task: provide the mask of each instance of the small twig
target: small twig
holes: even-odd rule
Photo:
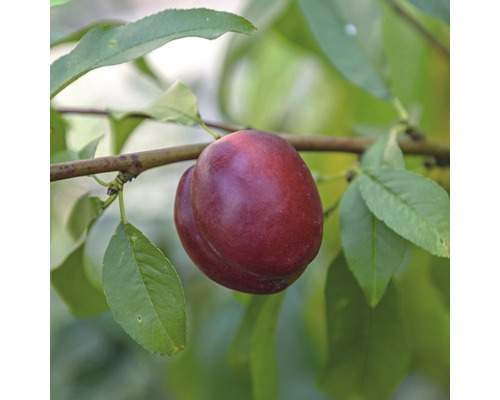
[[[448,62],[450,62],[450,50],[443,45],[435,36],[416,19],[411,15],[399,4],[394,0],[385,0],[391,7],[394,11],[397,14],[403,19],[404,19],[420,34],[435,48],[443,55],[444,55]]]

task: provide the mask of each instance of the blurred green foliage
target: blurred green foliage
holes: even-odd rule
[[[252,398],[251,373],[231,356],[239,330],[253,328],[245,315],[251,297],[234,293],[208,280],[196,269],[183,251],[175,232],[172,213],[173,196],[178,179],[187,164],[181,163],[149,172],[126,188],[127,215],[168,258],[177,270],[185,291],[188,325],[187,348],[172,358],[164,358],[151,354],[139,346],[118,325],[109,311],[84,319],[75,318],[55,292],[51,290],[51,398],[55,400],[103,399],[110,400],[136,399],[225,400]],[[271,2],[252,0],[240,14],[258,27],[252,38],[234,34],[228,41],[218,81],[218,95],[207,100],[227,122],[263,130],[310,134],[378,136],[398,120],[399,115],[391,103],[372,96],[345,79],[332,65],[316,42],[296,1],[286,0]],[[400,292],[402,312],[411,350],[410,370],[390,398],[396,400],[449,399],[449,293],[450,271],[449,260],[437,258],[411,245],[394,279]],[[323,245],[319,254],[301,278],[284,293],[276,331],[276,361],[279,373],[279,399],[300,399],[321,400],[331,398],[319,389],[317,381],[327,362],[328,347],[327,308],[324,292],[328,268],[341,249],[338,212],[333,212],[325,222]],[[395,94],[409,111],[411,123],[423,130],[427,137],[449,143],[450,62],[392,10],[385,1],[381,1],[383,44],[391,69],[391,84]],[[104,197],[104,191],[87,177],[53,183],[51,187],[51,265],[60,264],[75,244],[67,225],[74,202],[90,189],[92,195]],[[51,109],[51,118],[55,126],[51,154],[65,150],[77,152],[90,140],[74,139],[86,123],[82,118],[61,116]],[[115,203],[92,227],[88,234],[85,257],[96,266],[101,265],[105,247],[119,218]],[[349,170],[357,160],[356,155],[329,153],[301,153],[312,171],[324,176],[336,176]],[[449,192],[449,168],[426,168],[421,157],[405,157],[406,168],[435,180]],[[412,7],[404,8],[445,45],[449,45],[449,25]],[[318,186],[325,210],[334,204],[344,192],[348,182],[341,180],[325,180]],[[76,10],[86,2],[75,0],[54,8],[53,32],[69,31],[62,17],[65,8]],[[142,123],[141,130],[133,131],[128,140],[133,140],[146,132]],[[92,25],[96,19],[79,20],[79,27]],[[104,126],[110,136],[111,125],[98,125],[100,135]],[[190,139],[189,128],[183,128],[182,137]],[[207,105],[200,100],[200,111]]]

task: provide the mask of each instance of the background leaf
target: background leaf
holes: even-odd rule
[[[83,233],[90,229],[90,226],[102,212],[103,201],[96,197],[91,197],[86,193],[77,199],[68,219],[67,226],[68,231],[75,240],[78,240]]]
[[[366,302],[363,294],[348,268],[342,252],[329,268],[325,290],[328,327],[328,360],[319,383],[322,390],[339,400],[358,399],[383,400],[390,395],[407,372],[410,359],[410,350],[402,319],[401,305],[398,292],[394,284],[390,283],[384,296],[375,308],[370,308]]]
[[[85,194],[76,201],[67,224],[68,230],[74,239],[79,239],[75,246],[70,253],[58,266],[51,270],[50,276],[52,286],[70,309],[73,314],[79,317],[89,317],[101,312],[108,308],[99,279],[95,276],[97,271],[89,270],[92,266],[87,264],[85,256],[85,243],[88,232],[96,220],[102,213],[102,200]]]
[[[279,374],[278,365],[276,359],[276,333],[278,324],[278,320],[284,296],[284,292],[268,297],[260,312],[252,331],[250,344],[251,344],[250,360],[252,375],[253,400],[277,400],[279,392]]]
[[[419,9],[425,13],[441,20],[450,25],[450,0],[407,0],[412,4]]]
[[[401,169],[381,168],[374,170],[365,170],[359,176],[361,193],[369,209],[390,228],[406,239],[430,252],[435,255],[443,257],[450,257],[450,223],[449,219],[450,207],[449,197],[445,190],[436,183],[416,173]]]
[[[381,24],[381,14],[378,2],[370,0],[298,0],[299,5],[316,40],[332,64],[345,78],[374,96],[388,101],[393,100],[388,82],[389,68],[383,47]]]
[[[279,373],[276,358],[276,335],[279,315],[284,297],[284,293],[270,296],[251,296],[245,313],[227,356],[228,363],[233,370],[240,375],[250,378],[252,382],[253,399],[277,399],[279,388]]]
[[[129,335],[141,345],[149,351],[163,355],[173,355],[185,347],[186,339],[186,319],[184,293],[178,276],[175,270],[163,253],[157,248],[136,228],[129,223],[121,221],[110,241],[104,255],[103,266],[103,281],[105,294],[109,305],[116,320]]]
[[[104,66],[120,64],[142,56],[174,39],[191,36],[214,39],[230,31],[249,34],[255,29],[253,25],[243,18],[233,14],[205,9],[192,9],[186,10],[178,9],[176,10],[166,10],[132,23],[120,26],[105,25],[96,27],[85,34],[73,51],[55,61],[51,66],[50,76],[51,80],[50,86],[51,98],[72,82],[91,70]]]
[[[400,265],[404,257],[407,247],[407,241],[390,229],[373,215],[365,204],[360,192],[358,179],[355,179],[344,192],[339,207],[339,219],[343,248],[348,265],[362,289],[370,306],[375,307],[383,296],[393,274]]]
[[[68,124],[60,114],[54,109],[50,107],[50,154],[51,158],[54,154],[66,150],[67,147],[66,142],[66,132]]]

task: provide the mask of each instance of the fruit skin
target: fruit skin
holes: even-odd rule
[[[236,132],[226,136],[209,145],[200,155],[195,165],[186,171],[181,178],[176,194],[174,215],[176,227],[183,246],[195,265],[210,278],[226,287],[248,293],[261,294],[278,293],[295,281],[317,254],[321,244],[323,225],[323,213],[320,198],[314,181],[307,167],[294,148],[278,135],[249,130]]]

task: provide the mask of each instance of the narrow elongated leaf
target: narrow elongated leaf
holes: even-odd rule
[[[442,20],[450,26],[450,0],[409,0],[409,2],[422,11],[427,14]]]
[[[310,30],[321,48],[331,63],[345,78],[374,96],[388,101],[392,99],[389,83],[389,66],[383,47],[381,27],[381,12],[377,1],[369,0],[298,0],[299,5],[305,17]]]
[[[450,257],[450,222],[449,218],[450,208],[449,196],[443,188],[436,183],[416,173],[402,169],[382,168],[373,170],[366,169],[359,175],[361,194],[371,212],[379,219],[383,221],[387,226],[406,239],[435,255],[442,257]]]
[[[79,317],[88,317],[104,311],[108,308],[102,289],[102,288],[95,276],[95,271],[89,271],[90,266],[86,263],[85,256],[85,242],[88,232],[95,221],[102,213],[102,201],[95,197],[89,197],[88,194],[84,194],[76,202],[69,219],[68,224],[68,230],[73,237],[79,240],[69,255],[58,266],[51,270],[51,284],[59,295],[67,305],[73,314]]]
[[[404,257],[407,247],[407,241],[390,229],[373,215],[365,204],[360,192],[358,178],[348,186],[343,195],[339,207],[339,221],[343,248],[348,265],[357,280],[365,295],[368,303],[371,307],[375,307],[383,296],[393,274],[400,265]]]
[[[370,308],[366,302],[363,294],[349,270],[343,255],[340,254],[330,267],[325,288],[328,331],[328,361],[319,382],[320,388],[338,400],[361,399],[386,400],[409,369],[410,351],[402,319],[399,295],[394,283],[390,283],[384,296],[375,308]]]
[[[251,346],[250,361],[252,377],[253,400],[277,400],[279,392],[279,372],[276,357],[276,333],[281,306],[285,295],[281,293],[269,297],[261,309],[253,329],[251,336]]]
[[[251,34],[255,28],[249,21],[237,15],[205,9],[173,9],[163,11],[135,22],[120,26],[105,25],[96,27],[83,36],[73,51],[55,61],[51,66],[50,88],[51,98],[72,82],[88,72],[99,67],[114,65],[126,62],[142,56],[172,40],[190,36],[214,39],[229,31],[247,34]]]
[[[172,265],[159,249],[154,246],[139,230],[129,223],[121,221],[117,227],[115,233],[111,239],[105,253],[103,263],[103,282],[105,294],[109,305],[116,320],[129,335],[141,345],[149,351],[163,355],[172,355],[185,348],[186,338],[186,319],[184,293],[178,276]]]
[[[247,375],[252,381],[253,399],[277,399],[279,386],[279,372],[275,356],[276,348],[275,344],[278,319],[284,297],[284,293],[270,296],[252,296],[242,321],[228,353],[228,363],[233,370],[241,375]]]

